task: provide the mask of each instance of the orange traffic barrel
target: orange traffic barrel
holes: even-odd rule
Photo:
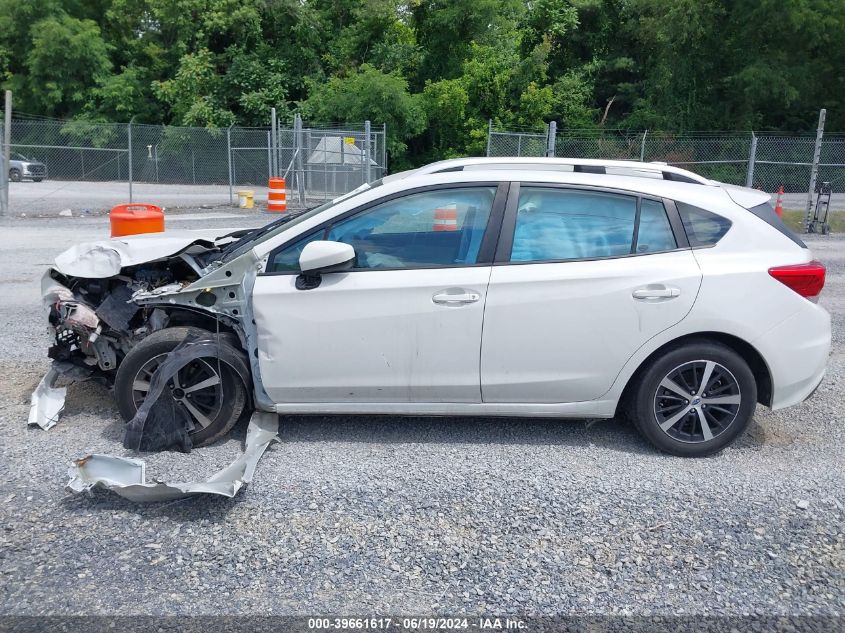
[[[268,211],[279,212],[283,212],[287,210],[286,199],[286,184],[284,178],[274,177],[269,178]]]
[[[457,231],[457,209],[453,205],[452,207],[438,208],[434,210],[434,216],[433,231],[437,232],[442,231]]]
[[[117,237],[136,234],[164,232],[165,226],[163,210],[158,205],[131,203],[118,205],[111,209],[110,214],[111,237]]]

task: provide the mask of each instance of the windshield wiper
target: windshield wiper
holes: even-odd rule
[[[252,230],[247,233],[221,250],[220,255],[220,260],[225,261],[230,254],[238,250],[245,245],[256,240],[262,236],[294,219],[296,217],[306,212],[307,210],[287,212],[284,216],[264,226]]]

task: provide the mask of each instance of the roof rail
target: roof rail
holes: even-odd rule
[[[533,167],[548,170],[554,170],[558,167],[571,167],[574,172],[605,174],[618,171],[631,173],[617,173],[614,175],[637,176],[637,172],[645,172],[654,177],[658,174],[665,180],[714,186],[712,181],[690,171],[668,165],[662,162],[642,162],[638,161],[571,158],[523,157],[470,157],[439,161],[415,170],[415,174],[439,173],[472,169],[500,169]]]

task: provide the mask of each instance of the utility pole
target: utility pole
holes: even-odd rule
[[[554,157],[556,152],[556,144],[557,122],[553,120],[549,122],[548,126],[547,135],[547,140],[546,157]]]
[[[364,125],[364,144],[365,164],[363,172],[364,176],[364,182],[370,182],[371,176],[370,172],[371,140],[371,123],[369,120],[365,120]]]
[[[486,156],[489,157],[491,156],[491,144],[493,129],[493,124],[492,119],[488,119],[488,134],[487,141]]]
[[[11,129],[12,107],[12,94],[11,90],[5,90],[5,97],[4,122],[4,131],[2,139],[2,161],[0,161],[0,196],[0,216],[6,216],[9,212],[9,171],[11,148]]]
[[[231,131],[233,124],[226,129],[227,156],[229,200],[231,207],[233,204],[233,169],[232,160],[231,137]]]
[[[646,145],[646,141],[648,133],[648,129],[646,129],[643,134],[641,141],[640,158],[640,162],[645,162]]]
[[[757,137],[752,130],[751,137],[751,142],[746,180],[745,186],[749,188],[753,186],[757,146]]]
[[[279,168],[278,161],[279,157],[278,152],[278,146],[279,142],[278,137],[277,120],[276,109],[274,106],[271,110],[271,135],[272,155],[270,167],[270,177],[278,176],[279,172]]]
[[[820,109],[819,118],[812,165],[806,205],[806,212],[805,231],[809,232],[810,226],[813,219],[813,199],[818,172],[822,142],[824,133],[824,128],[826,116],[826,109]]]
[[[132,135],[132,125],[135,117],[132,116],[127,126],[127,148],[128,170],[128,185],[129,203],[133,203],[133,158]]]

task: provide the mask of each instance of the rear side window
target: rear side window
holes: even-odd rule
[[[601,192],[526,186],[521,186],[511,253],[511,262],[547,262],[627,256],[631,254],[646,254],[674,250],[677,245],[665,208],[660,201],[641,199],[639,216],[637,212],[637,197]]]
[[[672,250],[677,246],[663,203],[648,199],[642,199],[635,252],[639,254],[649,253]]]
[[[711,246],[716,244],[727,232],[731,226],[730,220],[706,210],[681,202],[675,202],[691,247]]]
[[[520,192],[511,256],[512,262],[533,262],[623,256],[631,253],[636,215],[637,198],[628,196],[593,192],[532,187],[521,187]]]
[[[775,212],[770,203],[766,203],[747,209],[753,214],[761,219],[776,229],[802,248],[806,248],[805,244],[782,220]]]

